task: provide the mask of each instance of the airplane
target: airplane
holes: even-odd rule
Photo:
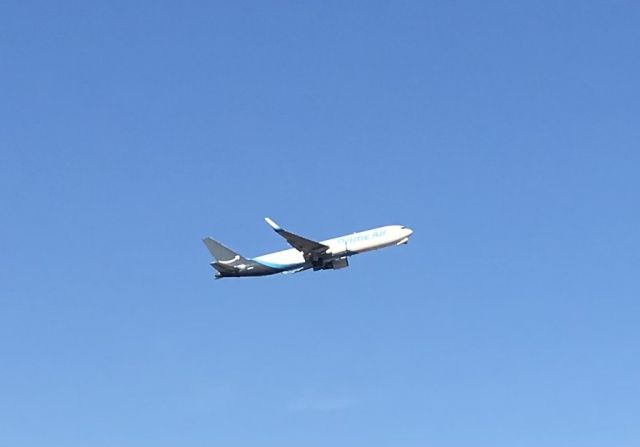
[[[409,227],[398,225],[389,225],[334,238],[322,241],[316,241],[308,239],[285,230],[268,217],[264,219],[274,231],[285,239],[293,248],[263,255],[250,259],[244,257],[209,237],[205,237],[203,241],[215,260],[209,264],[216,270],[215,279],[219,279],[227,277],[250,277],[263,276],[281,273],[295,273],[309,269],[318,270],[341,269],[349,266],[348,257],[357,254],[390,246],[407,244],[409,239],[413,232]]]

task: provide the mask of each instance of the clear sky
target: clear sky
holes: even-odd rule
[[[6,1],[0,5],[0,447],[327,446],[410,447],[435,446],[637,446],[640,442],[640,10],[638,1],[346,2]],[[211,235],[248,257],[287,248],[261,219],[268,215],[290,230],[316,240],[392,223],[410,226],[415,232],[409,245],[354,257],[346,270],[214,282],[202,236]]]

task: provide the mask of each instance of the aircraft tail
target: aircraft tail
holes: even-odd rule
[[[218,242],[209,237],[207,237],[202,240],[211,254],[217,261],[223,264],[230,264],[238,260],[243,259],[242,256]]]
[[[228,276],[239,276],[246,269],[252,270],[254,262],[245,258],[244,257],[209,237],[207,237],[202,240],[216,261],[209,263],[218,272],[216,275],[216,279]]]

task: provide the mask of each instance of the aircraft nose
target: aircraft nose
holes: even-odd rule
[[[403,227],[403,231],[405,232],[405,237],[408,237],[412,235],[413,234],[413,230],[407,227]]]

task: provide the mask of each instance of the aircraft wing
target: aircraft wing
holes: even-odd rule
[[[329,246],[320,243],[303,237],[287,231],[279,226],[274,221],[267,217],[264,219],[277,233],[287,240],[289,244],[304,254],[305,258],[317,259],[329,249]]]

